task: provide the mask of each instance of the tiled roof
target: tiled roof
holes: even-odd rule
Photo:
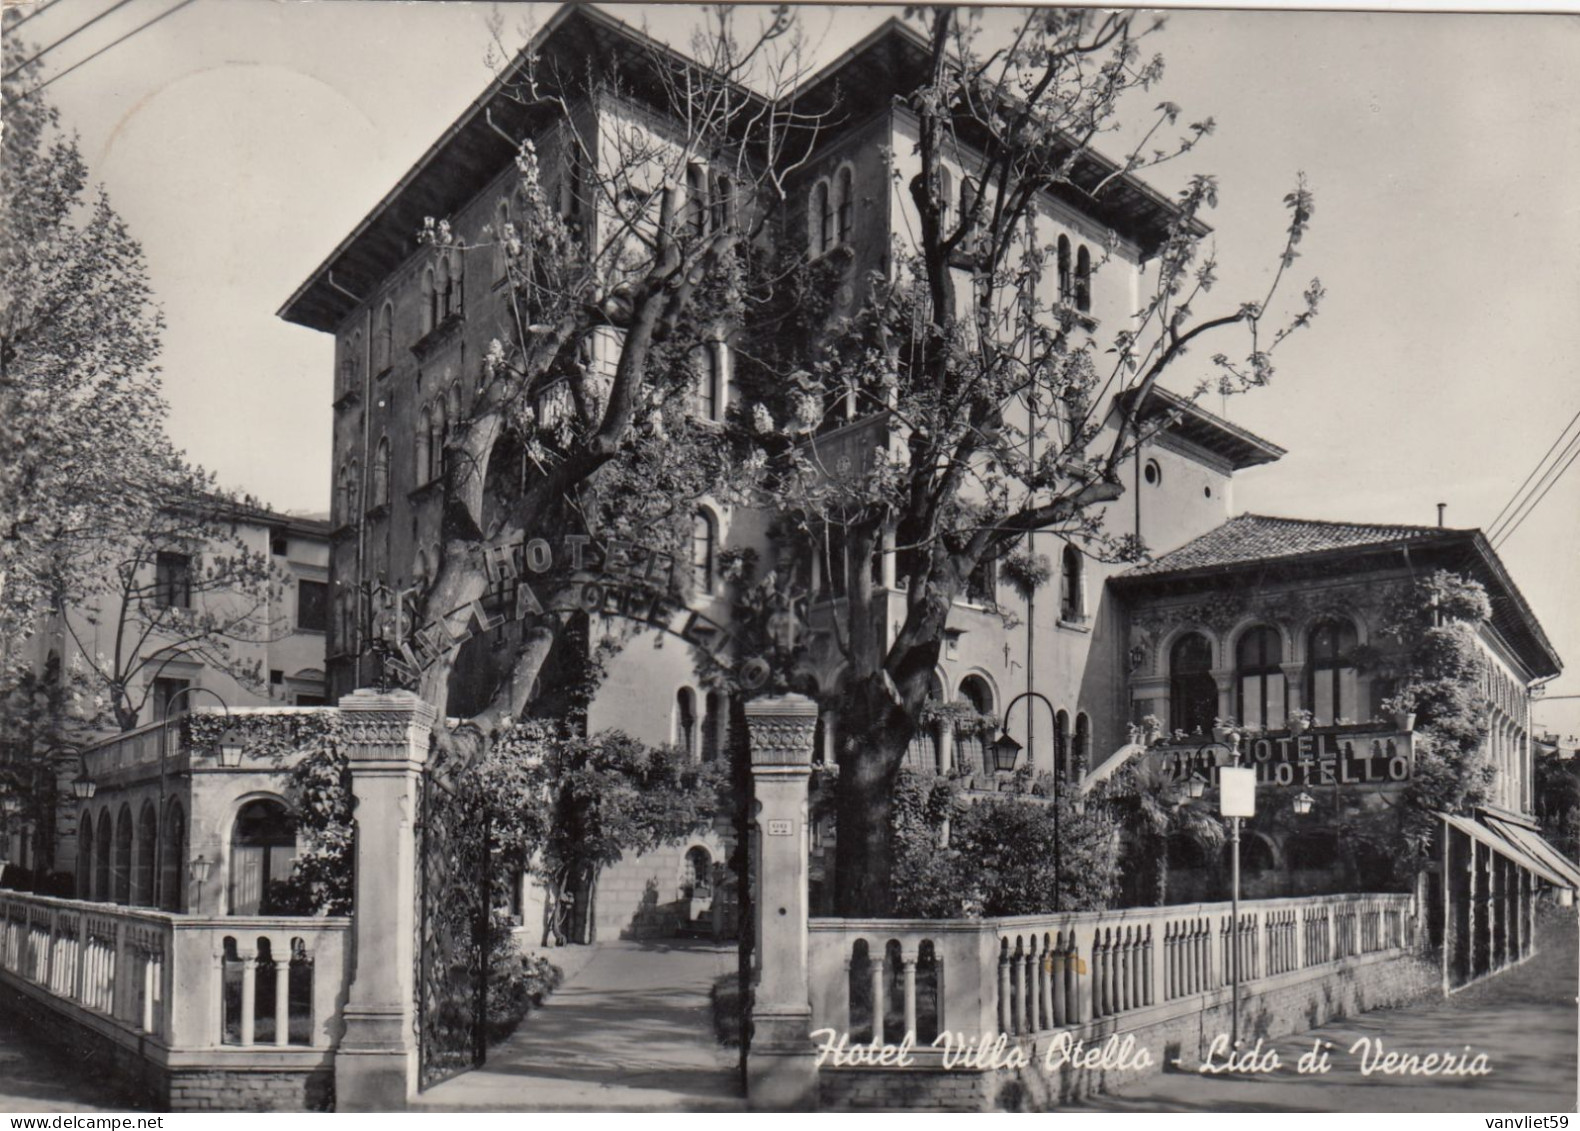
[[[1249,514],[1237,517],[1149,563],[1125,571],[1121,577],[1149,577],[1268,559],[1276,559],[1336,550],[1429,539],[1459,532],[1428,526],[1354,524],[1283,518]]]

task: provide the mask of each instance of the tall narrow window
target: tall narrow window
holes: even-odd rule
[[[1068,713],[1062,709],[1055,712],[1054,727],[1055,769],[1056,776],[1061,780],[1069,780],[1073,772],[1070,749],[1070,726]]]
[[[1057,244],[1057,264],[1060,302],[1072,306],[1075,300],[1071,242],[1066,235],[1060,235]]]
[[[699,594],[710,594],[713,589],[715,549],[715,528],[711,516],[703,511],[697,511],[693,518],[691,555],[694,587]]]
[[[422,284],[422,330],[425,335],[434,329],[439,319],[439,296],[434,269],[430,266],[424,269]]]
[[[163,847],[160,852],[158,906],[167,911],[181,911],[185,909],[185,893],[181,887],[186,873],[187,853],[185,812],[180,802],[172,797],[167,805],[164,820],[160,832]]]
[[[962,222],[970,217],[976,205],[978,194],[977,184],[972,177],[963,177],[961,182],[959,196],[959,204]]]
[[[706,234],[708,215],[707,180],[705,168],[700,163],[692,163],[687,165],[686,178],[686,221],[689,232],[695,239]]]
[[[430,419],[430,432],[429,449],[430,461],[428,479],[433,480],[441,479],[444,471],[444,449],[447,432],[445,406],[442,398],[435,398]]]
[[[448,256],[442,256],[439,262],[437,282],[438,290],[438,300],[435,315],[435,324],[442,322],[454,312],[452,306],[454,295],[450,260]]]
[[[154,878],[154,861],[158,836],[158,823],[154,802],[144,801],[138,820],[131,893],[131,903],[140,906],[155,906]]]
[[[695,696],[691,689],[682,687],[676,693],[676,744],[692,761],[697,759],[697,724]]]
[[[1064,621],[1077,624],[1083,622],[1085,618],[1083,566],[1085,557],[1074,545],[1066,544],[1061,555],[1060,619]]]
[[[314,631],[327,631],[329,616],[328,604],[329,590],[327,582],[299,578],[297,585],[297,628]]]
[[[279,801],[260,799],[246,803],[238,813],[231,839],[229,913],[233,915],[265,915],[274,913],[274,886],[289,878],[296,853],[295,823],[288,809]]]
[[[848,165],[839,169],[836,179],[837,212],[836,210],[837,240],[840,244],[849,244],[852,235],[854,212],[853,172]]]
[[[703,344],[699,361],[694,408],[694,416],[700,420],[716,422],[722,419],[724,372],[723,358],[725,347],[723,342],[710,341]]]
[[[375,334],[375,357],[374,368],[376,372],[381,373],[391,367],[393,355],[393,318],[392,305],[387,302],[380,308]]]
[[[1072,746],[1071,761],[1072,765],[1070,780],[1075,781],[1080,779],[1086,772],[1090,765],[1091,751],[1091,725],[1089,716],[1084,711],[1077,714]]]
[[[419,486],[430,481],[431,463],[430,447],[431,433],[431,412],[425,404],[419,412],[414,444],[415,480]]]
[[[728,699],[716,691],[709,691],[705,699],[701,748],[703,761],[713,761],[717,759],[724,748],[728,729]]]
[[[113,898],[113,886],[112,867],[114,844],[114,836],[112,820],[108,807],[100,812],[95,840],[94,897],[97,901],[106,902]]]
[[[113,870],[113,898],[116,903],[125,905],[131,902],[132,886],[133,822],[130,805],[123,803],[117,819],[115,837]]]
[[[381,437],[377,446],[375,456],[373,487],[373,504],[374,508],[389,506],[390,450],[388,437]]]
[[[1276,629],[1269,626],[1259,626],[1246,630],[1236,646],[1236,680],[1238,692],[1238,719],[1245,726],[1275,729],[1282,727],[1285,720],[1285,687],[1282,667],[1281,639]]]
[[[1083,313],[1089,312],[1091,308],[1091,256],[1084,243],[1077,252],[1075,275],[1075,302],[1077,309]]]
[[[980,561],[968,576],[965,596],[968,603],[985,606],[996,606],[997,578],[997,558],[987,557]]]
[[[815,254],[819,254],[830,249],[833,233],[833,217],[830,198],[830,188],[827,180],[819,180],[812,188],[810,207],[810,221],[812,236],[812,249]]]
[[[170,717],[172,706],[180,695],[191,685],[189,680],[169,677],[158,677],[154,681],[151,695],[154,720],[163,720]]]
[[[155,572],[155,605],[160,608],[191,608],[191,559],[187,554],[161,551],[156,555]]]
[[[1350,657],[1357,644],[1357,634],[1353,624],[1343,620],[1328,620],[1313,627],[1308,638],[1306,705],[1313,713],[1317,725],[1332,725],[1341,718],[1359,714],[1357,672]]]
[[[85,900],[93,900],[94,826],[91,811],[83,810],[78,822],[76,881],[75,889],[77,898]]]
[[[979,766],[984,772],[993,773],[992,754],[985,746],[982,729],[996,715],[991,687],[981,677],[973,675],[965,678],[960,685],[960,695],[977,714],[978,719],[956,725],[954,760],[955,766],[976,772]]]
[[[714,177],[710,189],[710,196],[712,211],[712,225],[715,230],[728,230],[735,225],[735,192],[733,180],[729,176],[721,174]]]
[[[1212,674],[1212,650],[1209,641],[1199,633],[1188,633],[1175,642],[1170,651],[1170,728],[1188,732],[1209,731],[1218,713],[1218,697],[1216,681]]]

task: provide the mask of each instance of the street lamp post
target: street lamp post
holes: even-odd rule
[[[1219,814],[1230,819],[1231,835],[1231,927],[1230,940],[1232,1003],[1231,1022],[1231,1049],[1237,1049],[1239,1044],[1241,965],[1241,926],[1239,914],[1240,879],[1240,836],[1242,818],[1255,816],[1255,796],[1256,772],[1253,768],[1240,766],[1240,734],[1232,731],[1224,736],[1230,748],[1231,765],[1219,769]]]
[[[1001,724],[1001,734],[992,745],[996,769],[1012,770],[1021,747],[1008,733],[1007,726],[1012,710],[1021,700],[1030,698],[1041,701],[1050,710],[1050,720],[1053,734],[1057,731],[1056,709],[1050,700],[1040,692],[1026,690],[1013,697],[1006,706]],[[1058,805],[1060,767],[1056,765],[1053,772],[1054,792],[1054,821],[1055,911],[1062,910],[1062,838]],[[1028,712],[1028,741],[1031,737],[1031,718]]]
[[[219,704],[225,718],[227,733],[231,724],[231,714],[225,700],[211,689],[195,685],[179,689],[166,700],[164,717],[161,721],[158,746],[159,756],[159,785],[157,819],[153,871],[154,905],[162,907],[172,894],[164,889],[163,855],[166,836],[165,823],[167,819],[165,808],[166,780],[166,761],[169,725],[174,712],[174,705],[182,696],[201,691],[211,695]],[[175,876],[180,877],[181,870],[177,867]],[[222,754],[222,758],[228,765],[229,759]]]

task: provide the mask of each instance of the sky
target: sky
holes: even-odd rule
[[[1185,160],[1148,175],[1165,192],[1199,171],[1218,176],[1221,202],[1213,215],[1226,310],[1264,291],[1286,220],[1281,200],[1302,170],[1317,198],[1312,227],[1295,267],[1297,282],[1320,276],[1328,292],[1317,323],[1279,348],[1271,386],[1210,407],[1290,450],[1285,459],[1237,477],[1236,510],[1316,519],[1432,524],[1443,501],[1449,526],[1487,528],[1580,406],[1580,114],[1580,15],[1179,10],[1153,44],[1169,61],[1161,84],[1125,110],[1134,123],[1165,99],[1182,105],[1185,121],[1212,114],[1217,131]],[[287,511],[325,511],[330,491],[332,339],[277,319],[275,310],[488,83],[489,4],[366,0],[198,0],[53,83],[45,93],[80,136],[83,157],[140,240],[167,319],[163,374],[174,440],[226,483]],[[1570,469],[1498,551],[1570,669],[1546,694],[1580,695],[1580,470]],[[54,75],[176,4],[173,0],[135,0],[44,57]],[[828,60],[899,8],[803,9],[809,53]],[[22,28],[41,47],[111,7],[115,0],[59,0]],[[693,9],[604,5],[629,22],[681,41]],[[1538,703],[1537,726],[1580,734],[1580,698]],[[553,5],[501,4],[510,46]]]

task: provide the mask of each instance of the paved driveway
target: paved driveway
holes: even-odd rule
[[[424,1110],[737,1110],[743,1107],[737,1071],[737,1050],[720,1047],[713,1036],[708,992],[716,979],[736,969],[735,946],[681,940],[596,944],[590,957],[506,1042],[492,1049],[484,1067],[448,1080],[422,1094],[413,1107]]]

